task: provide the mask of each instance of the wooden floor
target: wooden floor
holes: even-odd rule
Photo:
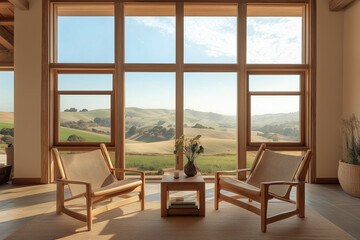
[[[16,186],[9,184],[0,185],[0,239],[4,239],[35,217],[45,212],[55,205],[55,184],[31,186]],[[341,190],[340,186],[335,184],[327,185],[306,184],[306,205],[316,211],[347,232],[357,239],[360,239],[360,199],[351,197],[346,194]],[[146,201],[160,201],[160,183],[146,183]],[[214,191],[214,187],[213,183],[206,183],[206,201],[213,201]],[[174,194],[181,195],[185,194],[189,195],[193,193],[184,192]]]

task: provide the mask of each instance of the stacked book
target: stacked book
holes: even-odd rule
[[[168,208],[171,209],[198,209],[198,205],[196,199],[194,198],[175,197],[172,197],[169,202],[169,204]]]

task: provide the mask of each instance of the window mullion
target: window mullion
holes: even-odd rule
[[[183,81],[184,71],[184,3],[178,1],[176,4],[176,122],[176,139],[183,135],[184,115],[184,85]],[[176,160],[176,169],[183,169],[183,156],[179,155]]]

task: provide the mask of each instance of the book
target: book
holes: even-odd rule
[[[195,198],[189,198],[179,197],[175,197],[170,199],[170,204],[175,205],[196,205],[196,201]]]
[[[198,205],[197,204],[193,205],[185,204],[176,204],[174,205],[170,203],[168,207],[170,209],[198,209]]]

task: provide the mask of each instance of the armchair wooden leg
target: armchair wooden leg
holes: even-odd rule
[[[305,186],[303,183],[302,185],[298,185],[296,188],[296,207],[298,211],[299,209],[298,217],[303,218],[305,217]]]
[[[56,212],[58,215],[62,214],[62,213],[64,206],[64,184],[62,183],[57,183],[57,191],[56,208]]]
[[[219,187],[218,183],[219,184],[218,180],[219,176],[216,172],[215,174],[215,178],[214,187],[215,191],[214,196],[214,206],[215,210],[218,210],[219,204]]]
[[[141,186],[141,211],[144,211],[145,209],[145,182],[143,182],[143,184]]]
[[[266,232],[267,224],[266,225],[267,215],[268,197],[268,187],[264,185],[261,185],[261,230],[262,232]]]
[[[91,188],[88,186],[87,185],[86,192],[86,199],[87,215],[87,223],[88,231],[91,231],[92,229],[92,206],[93,208],[92,193]]]

